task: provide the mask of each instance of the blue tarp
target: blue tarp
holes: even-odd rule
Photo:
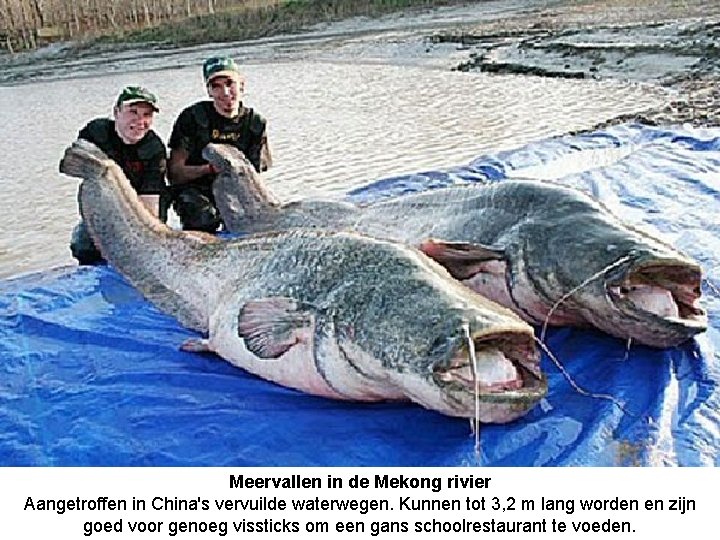
[[[479,158],[464,167],[386,179],[348,195],[355,201],[461,182],[496,181],[523,174],[560,176],[563,183],[591,191],[621,210],[626,218],[653,226],[703,264],[708,278],[703,289],[711,323],[710,331],[681,346],[663,350],[631,345],[592,330],[561,328],[548,331],[547,344],[582,389],[608,395],[625,404],[623,410],[609,400],[580,394],[545,355],[542,364],[549,379],[549,394],[528,416],[508,425],[482,425],[480,454],[476,452],[468,421],[446,417],[409,403],[359,404],[316,398],[266,382],[207,354],[182,353],[177,346],[193,334],[150,305],[111,267],[62,268],[0,281],[0,464],[21,466],[148,465],[179,466],[459,466],[492,465],[720,465],[720,334],[720,129],[665,129],[628,125],[579,136],[564,136]]]

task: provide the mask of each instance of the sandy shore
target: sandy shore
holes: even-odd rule
[[[675,1],[633,0],[582,1],[561,2],[546,10],[516,13],[503,19],[458,28],[454,31],[435,33],[430,39],[436,43],[455,43],[468,49],[468,59],[456,67],[463,71],[476,70],[497,73],[521,73],[539,76],[600,79],[613,78],[654,83],[675,91],[677,97],[662,108],[648,111],[640,116],[615,118],[610,123],[636,120],[651,124],[676,123],[689,123],[697,125],[720,125],[720,4],[697,0]]]

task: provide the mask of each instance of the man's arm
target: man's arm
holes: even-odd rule
[[[245,153],[245,157],[250,161],[257,172],[265,172],[272,164],[272,157],[265,130],[258,136],[253,133],[253,138]]]
[[[215,171],[211,164],[207,163],[202,165],[186,165],[189,154],[187,150],[180,147],[171,149],[168,167],[168,178],[171,185],[180,185],[189,183],[209,174],[214,174]]]
[[[262,146],[260,156],[260,171],[262,172],[268,170],[272,165],[272,155],[269,143],[266,132],[262,136]]]
[[[169,141],[170,155],[168,166],[168,178],[171,185],[181,185],[189,183],[215,172],[213,168],[207,163],[200,165],[188,165],[187,161],[202,131],[208,128],[199,124],[193,111],[196,105],[183,110],[178,117],[173,127]]]

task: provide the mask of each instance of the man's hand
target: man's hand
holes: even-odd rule
[[[187,165],[188,152],[180,147],[176,149],[171,149],[168,165],[168,178],[171,185],[183,185],[194,181],[209,174],[215,174],[220,171],[209,163],[200,165]]]

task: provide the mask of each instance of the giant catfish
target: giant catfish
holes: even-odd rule
[[[456,186],[405,195],[366,205],[357,205],[341,201],[303,200],[281,205],[241,153],[230,146],[210,144],[203,154],[220,172],[214,184],[215,199],[227,229],[232,232],[251,233],[305,228],[354,231],[415,246],[446,267],[453,276],[478,293],[509,308],[530,323],[596,327],[612,335],[657,347],[675,346],[707,328],[707,315],[700,305],[701,266],[666,242],[619,220],[601,203],[578,191],[545,182],[510,180],[488,185]]]

